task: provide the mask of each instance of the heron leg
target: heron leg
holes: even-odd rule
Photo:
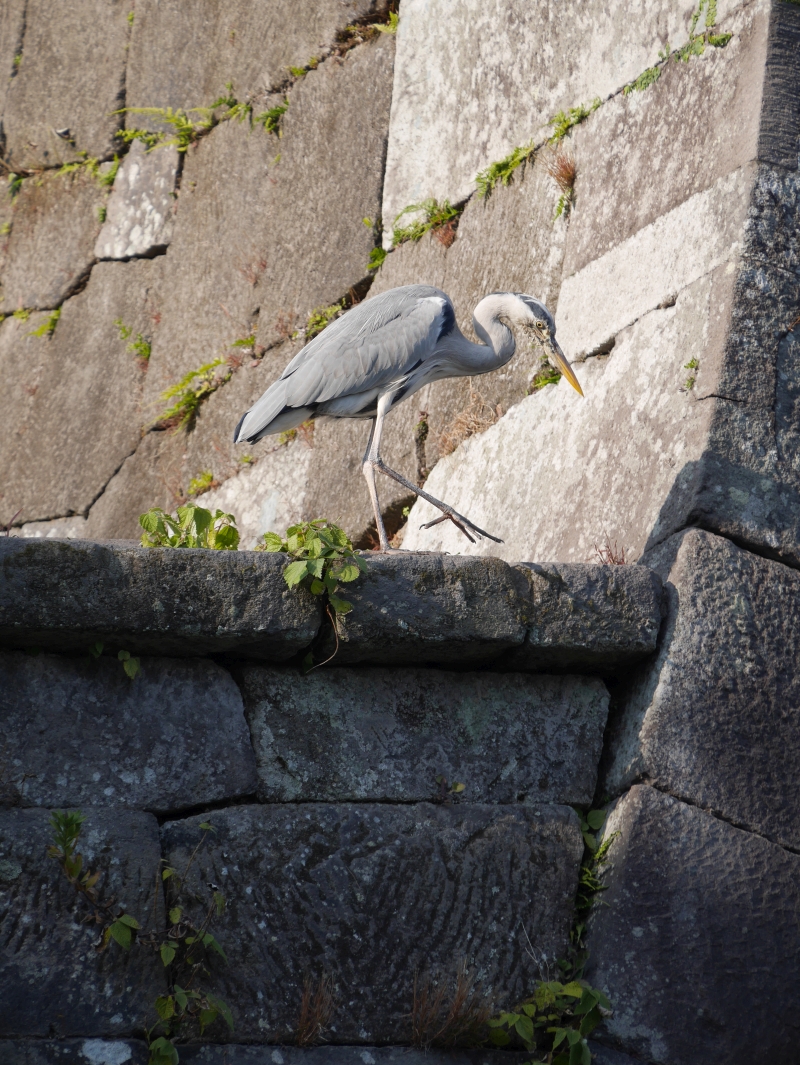
[[[381,550],[389,550],[377,502],[377,494],[374,484],[374,471],[379,470],[434,506],[442,512],[443,516],[421,527],[426,528],[446,520],[451,520],[471,542],[476,543],[472,533],[499,543],[503,541],[481,529],[450,506],[432,496],[394,470],[385,465],[379,453],[383,424],[386,415],[391,407],[392,395],[388,394],[379,398],[376,417],[369,439],[363,462],[362,469],[370,487],[381,539]]]
[[[375,516],[376,526],[380,544],[380,549],[383,553],[389,550],[389,544],[380,510],[380,506],[375,481],[375,471],[369,460],[370,453],[376,432],[377,418],[373,420],[367,445],[362,464],[362,471],[366,480]]]

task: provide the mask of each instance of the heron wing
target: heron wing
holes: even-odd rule
[[[453,330],[455,319],[451,301],[441,290],[428,286],[409,286],[390,290],[349,310],[306,345],[290,363],[281,376],[254,405],[237,427],[237,439],[249,439],[265,430],[276,417],[288,408],[315,408],[346,396],[382,392],[402,385],[410,371],[432,353],[440,337]]]

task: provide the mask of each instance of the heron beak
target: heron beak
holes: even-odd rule
[[[549,354],[553,361],[556,367],[578,393],[583,397],[584,394],[576,376],[554,337],[550,337],[548,342]]]

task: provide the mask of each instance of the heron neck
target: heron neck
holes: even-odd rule
[[[485,369],[490,370],[500,367],[510,360],[514,354],[516,346],[514,336],[507,324],[501,318],[505,311],[501,294],[494,294],[481,300],[474,310],[473,319],[473,327],[477,335],[484,343],[480,345],[470,345],[476,349],[476,357],[485,363]]]

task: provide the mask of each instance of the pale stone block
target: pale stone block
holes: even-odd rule
[[[175,205],[175,187],[179,161],[177,149],[173,146],[158,147],[148,152],[142,142],[137,139],[132,145],[117,174],[112,193],[108,200],[106,219],[95,246],[95,256],[100,259],[126,259],[135,256],[153,255],[170,243]]]

